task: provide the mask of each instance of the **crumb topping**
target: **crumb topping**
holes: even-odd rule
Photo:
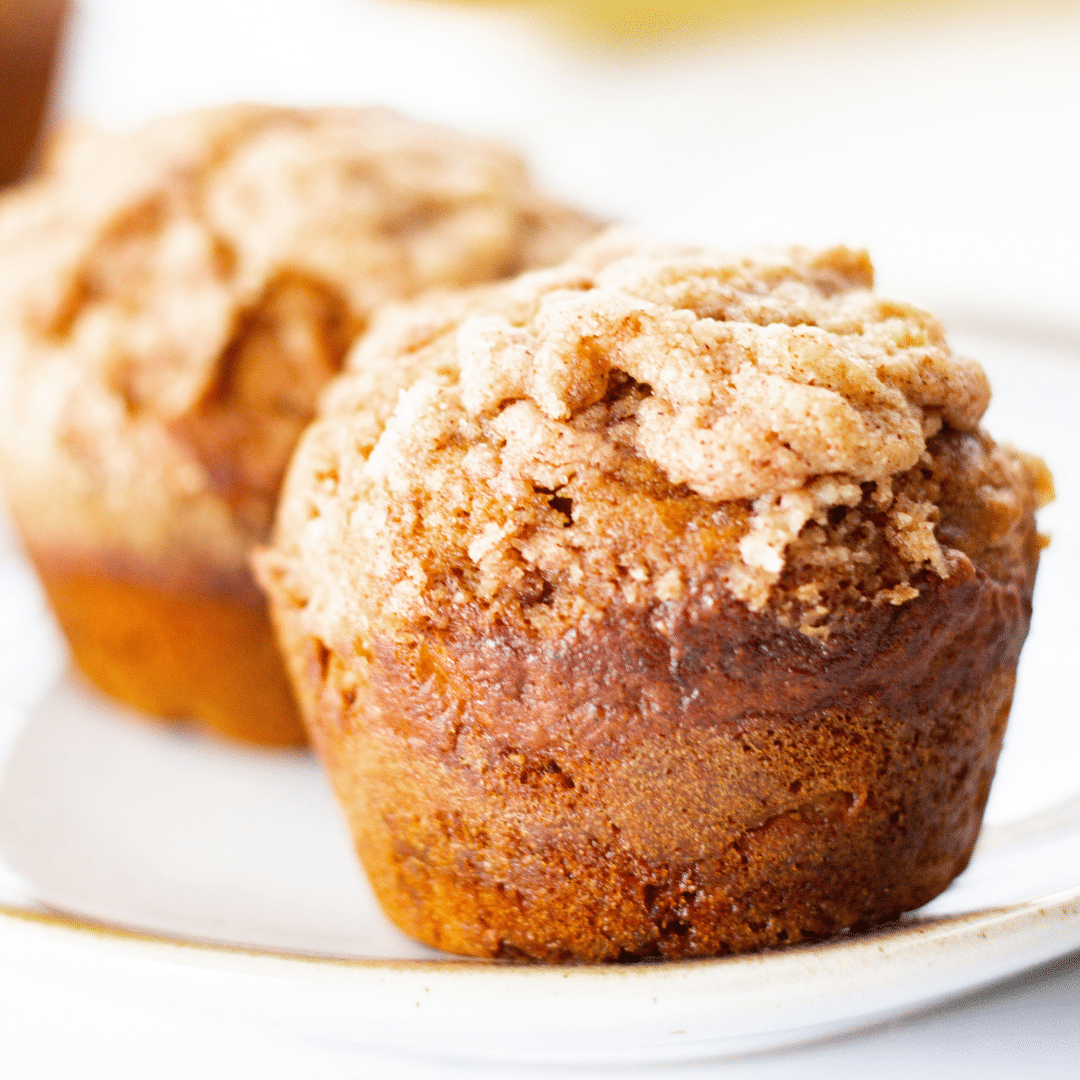
[[[421,124],[381,109],[294,109],[236,106],[163,118],[128,134],[73,133],[57,146],[42,177],[0,200],[0,377],[19,405],[9,427],[12,444],[47,437],[31,433],[43,409],[69,448],[152,438],[133,429],[154,425],[169,465],[154,481],[172,486],[177,500],[190,500],[190,475],[180,484],[176,472],[199,473],[201,487],[226,503],[234,527],[250,541],[265,537],[284,468],[297,438],[314,413],[315,399],[379,304],[439,285],[469,285],[558,259],[596,229],[594,222],[539,195],[518,157],[479,139]],[[114,477],[116,490],[98,501],[123,500],[124,465],[101,450],[90,467],[96,483]],[[74,382],[80,389],[58,407],[19,387],[48,378],[55,394]]]
[[[617,231],[586,245],[564,266],[458,296],[446,295],[386,313],[354,351],[297,456],[279,521],[278,553],[265,556],[265,572],[317,607],[324,601],[319,580],[354,581],[365,600],[347,615],[354,622],[439,623],[454,606],[477,604],[491,617],[559,627],[602,613],[613,601],[677,603],[713,578],[755,610],[773,603],[812,636],[824,634],[842,579],[866,602],[900,604],[916,596],[920,574],[949,575],[951,563],[935,532],[941,508],[920,478],[958,437],[977,444],[983,457],[1002,454],[975,432],[990,395],[981,367],[952,353],[932,315],[874,294],[867,255],[838,247],[821,253],[798,249],[733,257],[645,243]],[[999,484],[1010,490],[1032,485],[1021,463],[997,463]],[[330,607],[349,603],[337,588]]]

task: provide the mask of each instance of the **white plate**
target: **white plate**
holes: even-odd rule
[[[962,993],[1080,947],[1080,710],[1074,690],[1080,659],[1075,613],[1080,604],[1080,459],[1071,418],[1080,396],[1080,369],[1066,343],[986,332],[953,335],[955,344],[987,364],[996,392],[988,426],[999,436],[1045,454],[1058,479],[1059,501],[1041,519],[1054,538],[1040,571],[1034,628],[1023,658],[1017,697],[980,844],[970,867],[947,892],[917,914],[872,934],[749,957],[637,966],[543,968],[454,960],[408,940],[385,921],[353,860],[346,831],[314,760],[306,753],[250,751],[159,726],[113,706],[62,670],[62,650],[29,570],[14,553],[0,562],[0,725],[0,758],[7,760],[0,793],[0,951],[9,959],[146,997],[277,1023],[297,1032],[471,1059],[531,1062],[638,1063],[711,1057],[788,1044],[852,1028]]]

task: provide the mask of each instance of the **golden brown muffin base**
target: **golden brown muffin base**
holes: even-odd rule
[[[101,690],[150,715],[177,720],[192,720],[228,737],[270,746],[302,746],[306,738],[273,636],[265,604],[250,582],[224,583],[220,591],[202,593],[173,586],[117,577],[113,566],[71,561],[32,552],[44,588],[80,670]]]
[[[562,961],[708,956],[823,938],[849,927],[889,920],[937,896],[966,865],[977,835],[1007,720],[1019,651],[1027,629],[1036,555],[1032,530],[1026,569],[1006,583],[995,582],[952,551],[946,580],[927,574],[917,600],[898,606],[879,604],[836,625],[825,647],[766,612],[753,614],[721,588],[704,589],[679,609],[613,609],[604,620],[552,640],[486,623],[480,611],[462,611],[442,633],[394,644],[384,638],[367,658],[367,683],[322,642],[291,638],[293,670],[313,721],[313,737],[348,812],[361,858],[384,909],[401,929],[434,946],[466,954]],[[294,632],[287,607],[276,609],[286,643]]]

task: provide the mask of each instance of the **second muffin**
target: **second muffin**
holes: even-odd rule
[[[99,687],[152,714],[195,718],[227,734],[266,743],[298,743],[303,734],[272,639],[264,604],[247,567],[248,550],[267,536],[282,475],[296,439],[313,413],[316,397],[378,305],[434,286],[471,284],[556,260],[595,228],[592,222],[538,194],[519,159],[496,146],[374,109],[287,109],[240,105],[161,119],[127,135],[71,134],[59,144],[43,176],[0,201],[0,469],[11,508],[79,665]]]

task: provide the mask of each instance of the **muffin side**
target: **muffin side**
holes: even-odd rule
[[[65,627],[91,679],[134,704],[169,716],[187,712],[222,731],[259,733],[258,714],[268,709],[266,740],[297,743],[303,736],[269,632],[265,605],[246,568],[249,548],[267,537],[285,465],[321,391],[378,305],[436,285],[465,284],[521,270],[536,253],[558,255],[595,229],[594,222],[537,194],[518,158],[481,140],[406,120],[384,110],[298,110],[238,105],[158,120],[130,134],[73,133],[58,143],[43,176],[0,202],[0,458],[9,504]],[[161,644],[152,663],[144,650],[125,651],[118,625],[147,626],[147,639]],[[155,597],[169,620],[183,607],[185,635],[157,621]],[[250,685],[263,700],[236,711]],[[114,624],[97,618],[97,604],[108,603]],[[235,674],[206,681],[215,665]]]
[[[1033,516],[1042,479],[1034,464],[994,446],[976,427],[987,397],[980,370],[949,355],[938,326],[924,313],[872,297],[866,257],[842,250],[741,259],[641,247],[609,236],[558,270],[386,317],[325,400],[325,412],[302,442],[286,488],[275,548],[260,555],[260,570],[313,740],[328,766],[377,894],[396,923],[428,943],[463,953],[561,961],[711,955],[822,937],[919,906],[945,887],[970,857],[1004,731],[1039,551]],[[754,366],[767,384],[779,367],[769,329],[789,317],[789,382],[818,389],[831,373],[834,397],[791,421],[792,438],[771,440],[755,426]],[[685,452],[659,464],[649,423],[673,429]],[[741,474],[724,455],[733,443],[776,451],[743,455]],[[816,437],[838,429],[866,435],[862,446]],[[723,436],[695,438],[689,412]],[[829,475],[812,464],[842,458],[849,472]],[[680,347],[689,359],[670,380],[664,370]],[[800,438],[804,450],[793,469],[782,463]],[[870,326],[851,312],[883,312]]]

